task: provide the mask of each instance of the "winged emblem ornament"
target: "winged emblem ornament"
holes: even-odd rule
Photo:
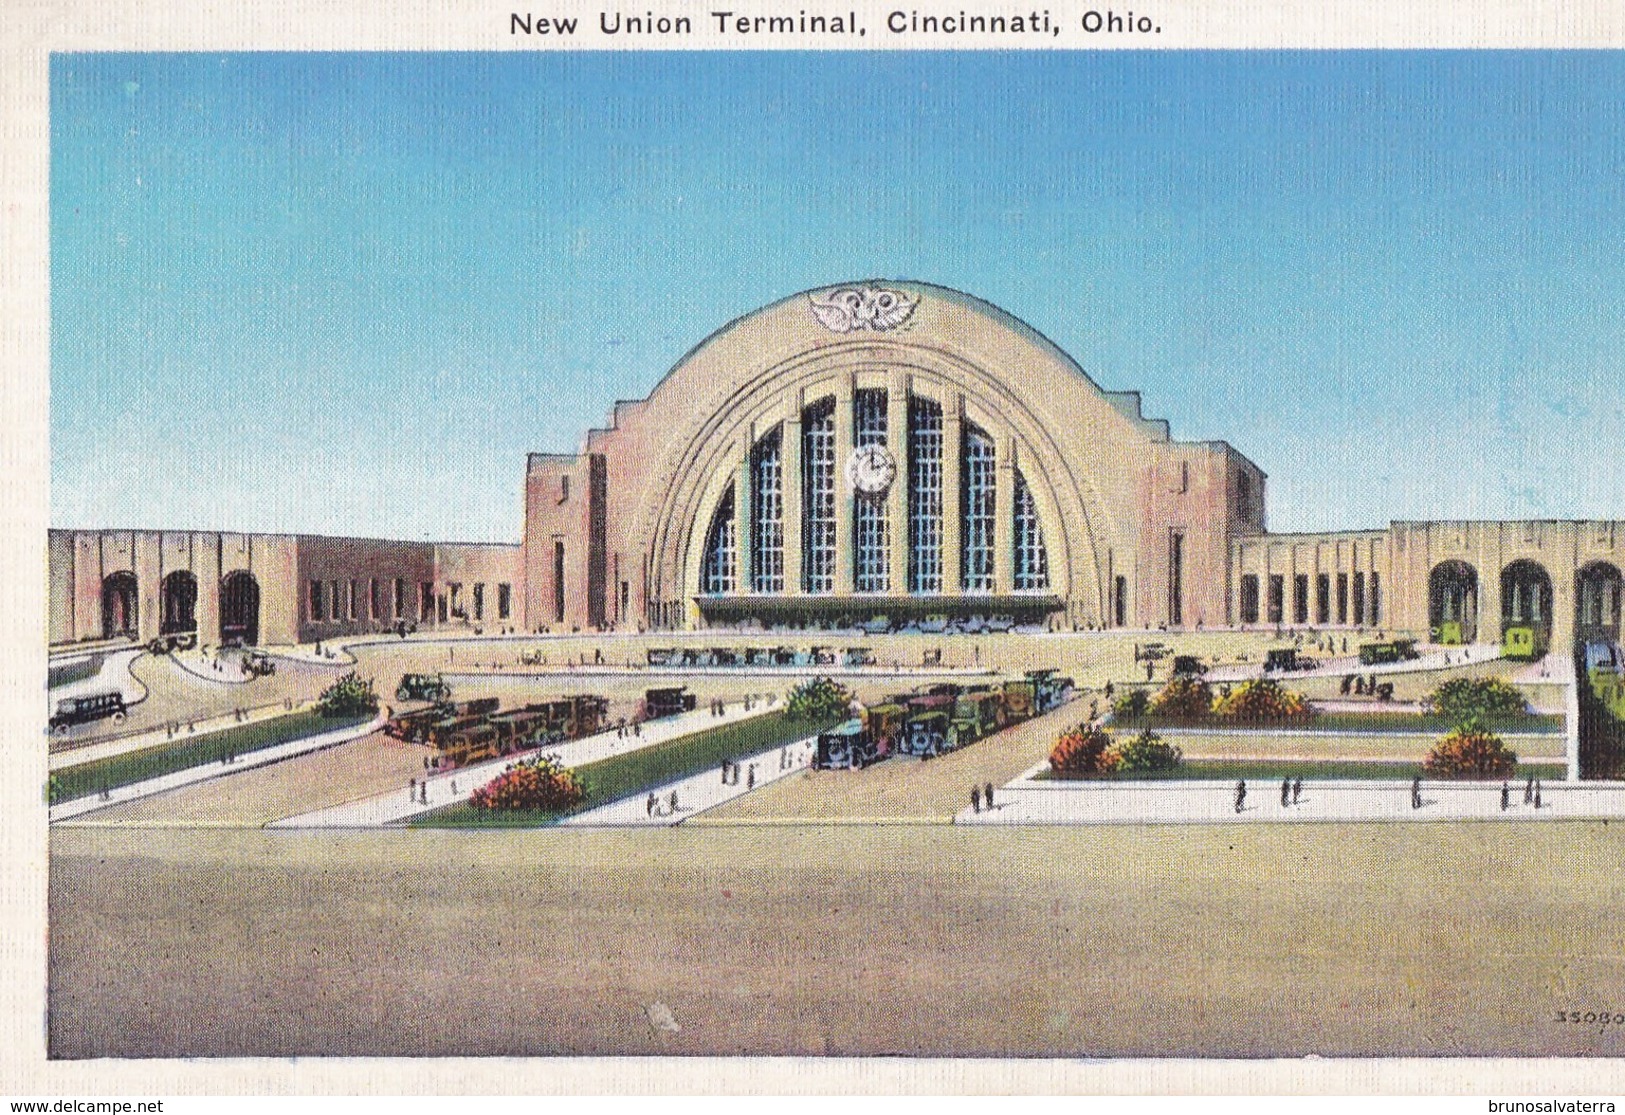
[[[820,294],[808,294],[812,313],[826,329],[843,334],[866,330],[881,332],[896,328],[908,319],[918,304],[918,299],[902,292],[876,287],[842,287]]]

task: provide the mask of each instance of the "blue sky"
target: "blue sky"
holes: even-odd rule
[[[597,54],[56,55],[52,68],[52,524],[63,526],[166,526],[478,540],[517,540],[524,452],[571,450],[618,398],[642,397],[695,342],[732,318],[799,290],[867,276],[927,280],[987,298],[1049,336],[1106,388],[1137,390],[1180,439],[1227,439],[1268,471],[1272,529],[1371,527],[1395,518],[1625,517],[1625,55],[1584,53],[975,53]]]

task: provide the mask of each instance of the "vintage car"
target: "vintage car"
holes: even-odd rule
[[[122,693],[113,691],[66,698],[58,702],[54,714],[48,719],[51,732],[60,735],[65,734],[72,726],[107,718],[118,724],[126,719],[126,707]]]

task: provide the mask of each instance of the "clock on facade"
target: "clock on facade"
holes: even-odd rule
[[[846,477],[851,487],[857,492],[868,495],[882,495],[888,490],[896,477],[897,467],[895,460],[887,448],[881,445],[870,445],[856,448],[849,458],[846,467]]]

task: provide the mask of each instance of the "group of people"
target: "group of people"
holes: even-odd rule
[[[617,726],[617,739],[626,739],[629,735],[635,738],[641,738],[641,721],[634,720],[629,724],[625,717],[620,717]]]
[[[721,784],[726,785],[739,785],[742,767],[740,763],[725,759],[721,768]],[[753,789],[755,782],[755,765],[751,763],[746,774],[746,789]],[[782,768],[783,758],[781,753],[781,770]]]
[[[973,812],[978,813],[985,811],[991,812],[994,808],[994,787],[990,781],[981,786],[973,784],[970,791],[970,796]]]
[[[1526,781],[1523,794],[1523,803],[1537,809],[1542,808],[1542,785],[1539,779],[1529,776]],[[1510,781],[1504,781],[1501,789],[1500,802],[1501,811],[1506,811],[1510,806]]]
[[[650,818],[674,815],[679,811],[679,798],[678,793],[674,788],[663,802],[657,794],[651,791],[648,795],[646,801],[646,813]]]

